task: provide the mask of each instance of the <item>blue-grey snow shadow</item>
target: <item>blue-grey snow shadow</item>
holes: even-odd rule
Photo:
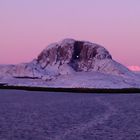
[[[5,140],[95,140],[93,139],[102,140],[140,140],[140,94],[104,94],[85,94],[59,93],[37,92],[9,90],[0,90],[0,140],[4,139]]]

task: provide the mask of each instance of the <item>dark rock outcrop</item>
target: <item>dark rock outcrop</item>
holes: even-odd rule
[[[44,69],[51,66],[57,65],[58,68],[62,67],[61,66],[66,64],[67,65],[70,67],[72,67],[74,71],[78,72],[79,71],[90,71],[94,70],[95,65],[95,61],[99,61],[104,59],[108,59],[112,60],[112,57],[106,49],[99,45],[88,42],[80,41],[76,41],[72,39],[66,39],[61,42],[54,44],[50,45],[49,47],[42,51],[40,55],[38,56],[37,61],[43,70]]]

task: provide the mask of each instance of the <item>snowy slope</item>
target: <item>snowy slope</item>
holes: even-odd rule
[[[28,63],[24,63],[16,65],[0,65],[0,83],[7,83],[11,85],[22,85],[33,86],[66,87],[85,87],[94,88],[92,87],[99,88],[113,88],[136,87],[140,87],[140,77],[121,64],[112,59],[111,54],[103,47],[97,44],[85,41],[77,41],[73,39],[65,39],[57,43],[54,43],[50,45],[41,52],[37,58],[32,61]]]

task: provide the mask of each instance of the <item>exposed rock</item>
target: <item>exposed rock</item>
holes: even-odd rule
[[[130,73],[128,74],[132,73],[126,68],[122,65],[114,61],[108,51],[103,47],[97,44],[92,43],[84,41],[76,41],[72,39],[65,39],[60,42],[53,44],[49,45],[46,49],[41,52],[36,61],[37,61],[39,66],[47,72],[51,71],[52,73],[53,71],[54,75],[61,74],[67,74],[75,72],[86,71],[84,72],[91,71],[96,71],[114,74],[120,74],[124,75]]]

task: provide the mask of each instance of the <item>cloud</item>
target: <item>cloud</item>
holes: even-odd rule
[[[135,66],[137,65],[133,66],[128,66],[129,69],[133,71],[140,71],[140,66]]]

